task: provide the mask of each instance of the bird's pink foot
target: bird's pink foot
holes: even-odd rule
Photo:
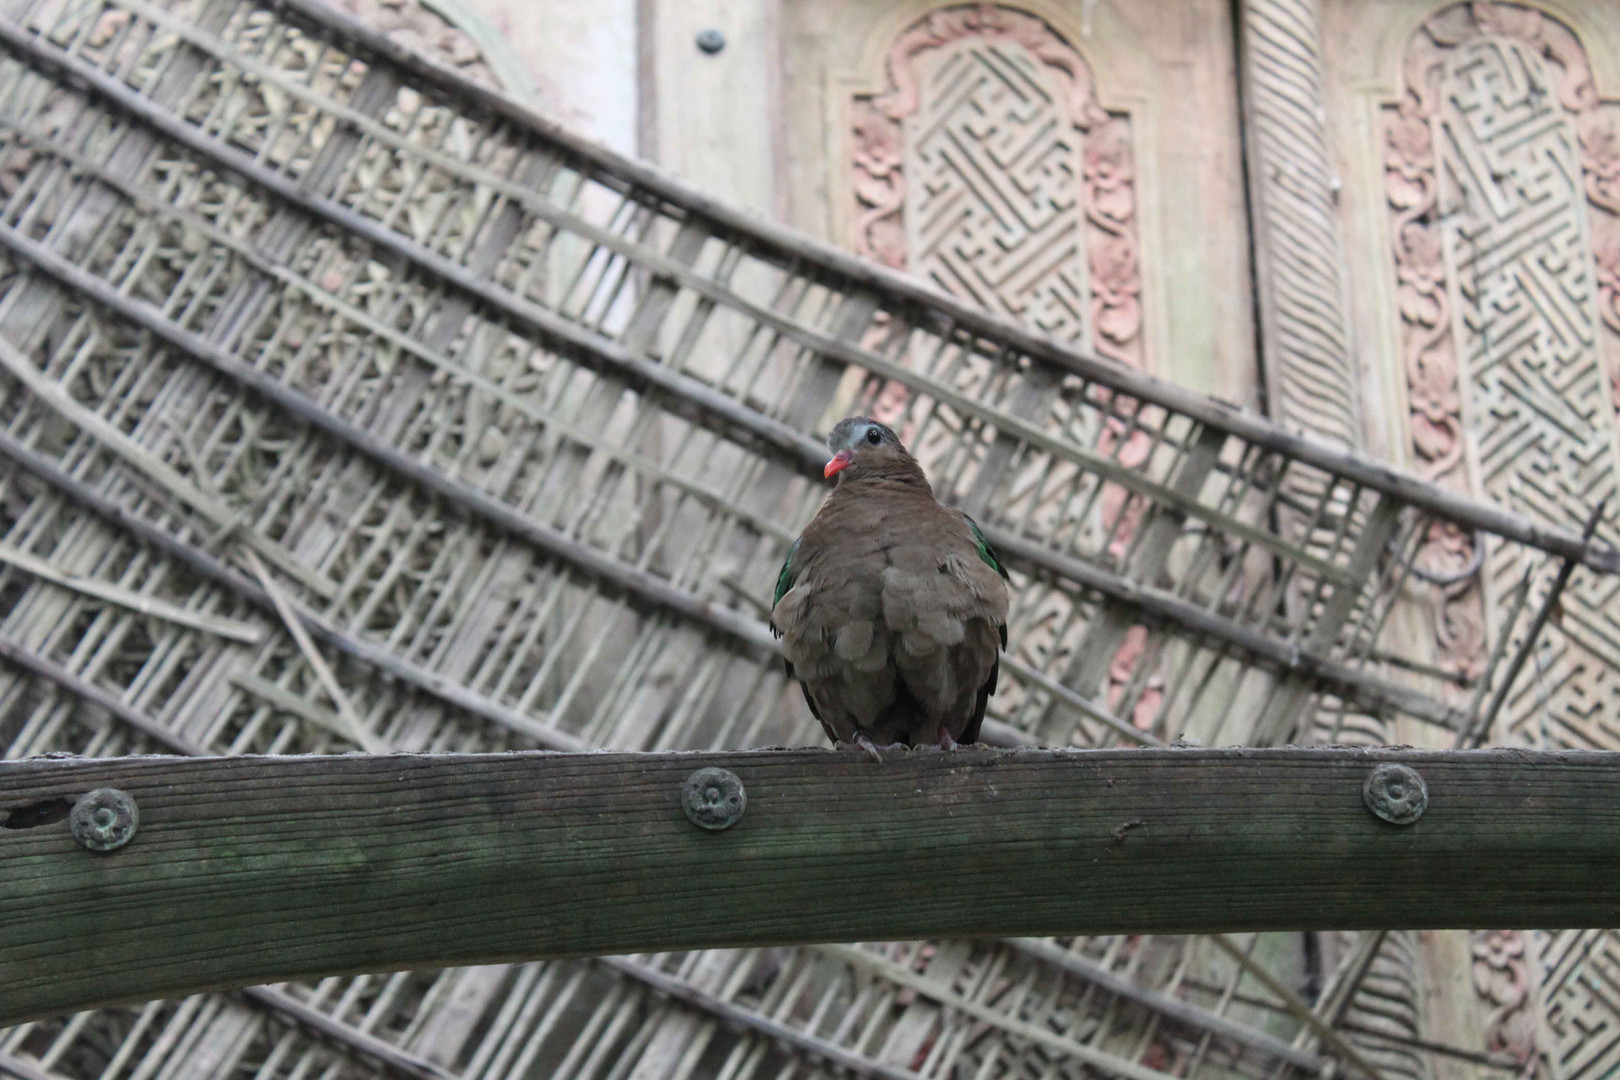
[[[881,753],[866,733],[858,733],[855,744],[862,749],[874,762],[881,764],[883,760]]]
[[[881,764],[883,759],[878,747],[872,741],[865,732],[857,733],[854,742],[846,742],[838,739],[835,743],[835,750],[859,749],[865,753],[875,762]],[[884,749],[894,749],[892,746]]]
[[[949,751],[956,750],[960,745],[951,735],[948,731],[942,729],[940,735],[938,742],[939,749],[943,751]]]

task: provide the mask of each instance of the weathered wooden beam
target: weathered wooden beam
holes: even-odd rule
[[[880,765],[859,754],[815,750],[720,753],[41,759],[0,764],[0,1025],[106,1004],[327,974],[580,955],[774,943],[950,936],[1405,927],[1620,926],[1620,754],[1313,749],[1150,749],[1101,751],[974,750],[893,753]],[[107,786],[129,793],[140,812],[134,839],[115,851],[95,854],[75,841],[66,815],[79,796]],[[682,809],[682,785],[696,769],[723,767],[742,779],[748,803],[739,822],[719,832],[695,827]],[[1427,781],[1428,810],[1402,827],[1376,817],[1363,801],[1363,783],[1380,762],[1409,765]]]

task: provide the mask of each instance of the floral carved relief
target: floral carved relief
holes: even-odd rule
[[[1620,411],[1620,121],[1613,106],[1606,108],[1590,108],[1579,119],[1579,138],[1584,183],[1591,214],[1589,218],[1599,294],[1600,314],[1608,334],[1611,399]]]
[[[1509,1056],[1530,1075],[1536,1068],[1536,1025],[1531,1003],[1531,970],[1526,956],[1527,945],[1523,931],[1494,930],[1474,933],[1470,945],[1472,964],[1472,980],[1477,994],[1491,1006],[1486,1033],[1486,1046],[1489,1051]]]

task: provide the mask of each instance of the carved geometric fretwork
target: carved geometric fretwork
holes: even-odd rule
[[[1611,930],[1588,929],[1536,934],[1543,973],[1540,992],[1547,1031],[1552,1036],[1559,1059],[1557,1075],[1572,1080],[1596,1080],[1620,1075],[1620,1010],[1616,1009],[1616,988],[1620,986],[1620,938]]]
[[[1068,42],[1037,16],[992,3],[937,8],[902,31],[887,52],[885,89],[856,95],[851,104],[852,189],[856,205],[852,241],[857,252],[899,269],[908,269],[961,297],[1132,366],[1144,366],[1134,169],[1130,117],[1100,107],[1090,66]]]
[[[923,57],[917,65],[921,82],[920,107],[904,119],[906,175],[911,178],[905,219],[910,270],[974,301],[980,307],[1090,348],[1083,209],[1080,205],[1080,133],[1066,123],[1053,79],[1033,56],[1017,45],[971,36]]]
[[[1404,95],[1386,114],[1386,192],[1390,206],[1413,449],[1429,477],[1565,528],[1578,530],[1620,483],[1615,361],[1620,352],[1620,139],[1616,137],[1617,106],[1600,99],[1583,47],[1574,31],[1541,12],[1516,5],[1476,3],[1448,6],[1427,21],[1406,49]],[[1474,987],[1490,1006],[1487,1042],[1536,1069],[1538,1051],[1562,1062],[1556,1074],[1575,1080],[1610,1075],[1620,1064],[1620,994],[1599,974],[1616,948],[1615,938],[1497,932],[1474,937]],[[1620,748],[1620,593],[1578,569],[1491,734],[1499,741],[1556,747]],[[1444,662],[1472,677],[1483,675],[1487,620],[1501,628],[1524,571],[1502,548],[1476,552],[1475,538],[1436,528],[1419,560],[1434,584],[1437,648]],[[1534,581],[1528,603],[1538,605],[1547,582]],[[1538,980],[1546,1024],[1533,1020]],[[1537,1046],[1543,1030],[1554,1044]]]
[[[1542,59],[1522,41],[1486,36],[1457,46],[1445,60],[1441,110],[1441,204],[1448,212],[1443,234],[1457,302],[1453,330],[1461,344],[1464,423],[1474,450],[1475,487],[1494,501],[1567,528],[1580,529],[1595,505],[1611,496],[1616,488],[1615,417],[1599,347],[1599,323],[1575,123],[1559,102]],[[1502,738],[1580,748],[1609,745],[1620,732],[1604,721],[1620,707],[1615,665],[1620,659],[1620,617],[1602,583],[1580,571],[1563,599],[1565,618],[1553,622],[1537,646],[1535,675],[1507,705]],[[1499,552],[1486,559],[1488,594],[1499,600],[1514,588],[1523,572],[1514,559]]]
[[[1559,102],[1543,59],[1520,40],[1486,37],[1458,45],[1446,59],[1438,129],[1441,134],[1441,204],[1447,211],[1443,232],[1456,305],[1452,330],[1461,344],[1464,424],[1474,451],[1474,486],[1492,500],[1566,528],[1580,528],[1596,505],[1614,495],[1617,479],[1615,415],[1599,345],[1599,318],[1575,123]],[[1573,747],[1613,746],[1620,733],[1611,724],[1620,700],[1615,664],[1620,660],[1620,617],[1609,589],[1580,571],[1563,598],[1564,616],[1549,627],[1537,648],[1535,675],[1507,705],[1502,738]],[[1488,594],[1499,601],[1516,585],[1523,569],[1499,553],[1486,559]]]

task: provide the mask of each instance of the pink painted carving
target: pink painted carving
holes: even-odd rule
[[[1135,199],[1133,166],[1128,125],[1121,119],[1110,119],[1089,129],[1083,150],[1083,174],[1086,197],[1086,215],[1092,230],[1088,243],[1096,347],[1104,356],[1133,367],[1141,367],[1140,356],[1130,348],[1138,338],[1141,323],[1140,280],[1134,224]]]
[[[1531,971],[1527,960],[1525,935],[1523,931],[1493,930],[1474,933],[1471,941],[1472,979],[1477,994],[1491,1005],[1493,1010],[1487,1025],[1486,1042],[1488,1050],[1509,1056],[1525,1071],[1520,1075],[1533,1076],[1537,1070],[1535,1017],[1531,1008]]]
[[[855,225],[856,251],[886,265],[904,270],[906,261],[905,239],[901,216],[905,192],[903,169],[903,138],[900,124],[892,118],[871,98],[856,98],[852,121],[853,149],[853,190],[859,207]]]
[[[1620,128],[1614,107],[1590,109],[1579,118],[1579,137],[1586,194],[1591,208],[1590,223],[1602,321],[1610,334],[1610,387],[1615,408],[1620,411],[1620,348],[1614,347],[1616,339],[1620,339]]]
[[[1107,704],[1111,710],[1116,709],[1125,689],[1132,679],[1150,643],[1146,627],[1138,625],[1130,628],[1112,660],[1108,674]],[[1165,681],[1162,674],[1156,672],[1148,677],[1147,685],[1139,695],[1128,719],[1135,726],[1145,730],[1150,728],[1163,702]]]

